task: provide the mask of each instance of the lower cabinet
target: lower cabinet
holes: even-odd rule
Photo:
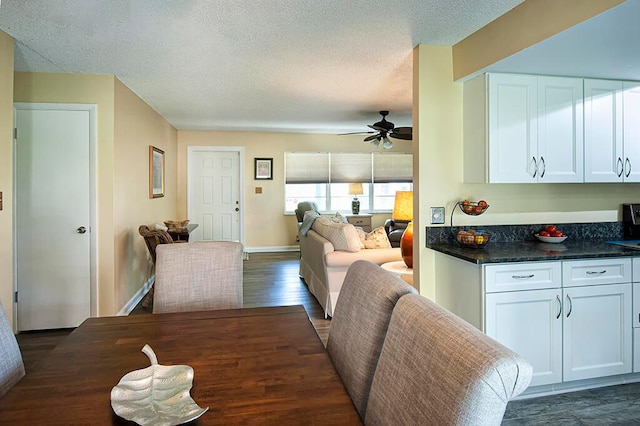
[[[562,381],[562,316],[561,289],[555,289],[491,293],[486,295],[486,334],[526,358],[533,365],[533,376],[530,386],[534,386],[557,383]]]
[[[595,272],[601,276],[603,283],[615,280],[611,275],[624,271],[618,279],[629,282],[600,284],[595,280],[587,285],[565,287],[561,279],[545,280],[551,288],[514,291],[486,292],[485,297],[485,333],[526,358],[533,365],[533,376],[531,386],[547,385],[557,383],[630,373],[633,365],[632,353],[632,289],[629,259],[620,259],[621,265],[608,262],[606,268],[594,261],[595,269],[586,268],[584,272],[586,277],[593,277]],[[491,282],[495,271],[502,271],[506,265],[486,265],[484,277],[489,279],[485,284],[487,291],[497,287]],[[522,263],[516,277],[534,277],[540,275],[540,268],[527,271],[527,265]],[[564,272],[584,266],[583,261],[558,262]]]
[[[625,283],[564,289],[563,336],[563,380],[567,381],[593,378],[632,372],[632,338],[631,283]]]

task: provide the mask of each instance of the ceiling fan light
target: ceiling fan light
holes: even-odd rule
[[[384,139],[383,145],[383,149],[389,149],[393,147],[393,142],[389,139],[386,136]]]
[[[380,138],[376,138],[376,139],[371,140],[371,142],[370,142],[373,146],[377,148],[379,146],[380,142]]]

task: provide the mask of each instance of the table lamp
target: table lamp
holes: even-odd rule
[[[363,187],[362,183],[350,183],[348,190],[349,195],[354,195],[354,199],[352,201],[352,214],[356,215],[359,214],[360,208],[360,202],[357,197],[357,195],[363,195]]]
[[[401,238],[400,245],[402,258],[408,268],[412,268],[413,264],[413,195],[412,191],[396,191],[393,214],[393,219],[396,221],[402,221],[409,222]]]

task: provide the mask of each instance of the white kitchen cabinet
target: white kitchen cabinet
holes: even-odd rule
[[[537,77],[529,75],[488,74],[488,111],[487,118],[488,122],[489,178],[489,183],[510,183],[533,182],[537,179],[537,128],[536,124],[537,104]]]
[[[537,131],[538,137],[537,146],[538,182],[549,183],[574,183],[583,182],[584,175],[583,152],[584,147],[583,124],[583,83],[581,78],[552,77],[538,76],[538,92]]]
[[[563,381],[579,380],[628,373],[632,372],[632,335],[631,312],[631,283],[565,288],[563,292]]]
[[[624,151],[625,163],[624,182],[640,182],[640,82],[623,82],[623,129]]]
[[[584,79],[585,95],[585,139],[585,182],[640,182],[640,83],[605,80]]]
[[[619,182],[623,180],[624,168],[623,135],[622,92],[623,86],[621,81],[584,79],[584,111],[585,117],[584,121],[585,129],[584,133],[585,149],[585,182]]]
[[[562,382],[562,317],[561,288],[554,289],[492,293],[486,295],[486,334],[522,356],[530,362],[533,368],[533,376],[530,386],[544,385]]]
[[[515,183],[545,182],[549,183],[572,182],[582,182],[584,170],[583,159],[583,87],[581,78],[539,76],[519,74],[488,74],[465,83],[464,92],[464,182]]]
[[[520,354],[533,365],[532,393],[588,387],[597,379],[601,384],[620,379],[620,375],[640,370],[640,327],[634,332],[632,322],[634,314],[640,326],[640,282],[636,285],[636,307],[632,308],[632,275],[640,276],[640,258],[633,260],[629,257],[526,262],[491,263],[480,266],[443,254],[437,254],[435,291],[437,303],[466,320],[494,339]]]

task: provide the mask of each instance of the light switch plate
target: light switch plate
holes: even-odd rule
[[[430,212],[431,210],[431,224],[444,224],[445,222],[445,208],[443,207],[431,207]]]

